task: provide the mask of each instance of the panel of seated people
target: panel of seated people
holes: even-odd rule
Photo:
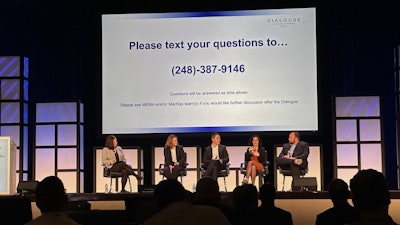
[[[187,147],[183,146],[183,148],[187,155],[187,174],[184,178],[183,176],[182,179],[182,183],[186,190],[192,191],[193,189],[193,185],[195,185],[197,181],[198,177],[198,167],[199,163],[198,154],[199,148],[195,146],[189,146]],[[159,166],[164,163],[164,147],[153,147],[153,178],[154,184],[158,184],[162,179],[165,179],[165,177],[161,176],[159,170]],[[181,177],[178,177],[178,181],[181,181]]]
[[[102,154],[102,147],[95,147],[95,157],[94,172],[95,170],[94,178],[95,176],[94,185],[94,192],[98,193],[105,192],[106,183],[109,189],[110,181],[110,177],[103,177]],[[127,161],[125,162],[133,167],[132,168],[140,175],[138,166],[139,160],[142,161],[142,159],[139,159],[140,153],[140,147],[123,147],[122,145],[123,152]],[[121,188],[121,178],[118,178],[118,184],[115,182],[117,179],[113,178],[112,188],[111,192],[119,192]],[[138,184],[137,179],[133,176],[129,176],[131,182],[132,188],[132,192],[138,192]],[[129,190],[129,180],[126,186],[126,190]],[[117,190],[117,185],[119,190]]]
[[[226,189],[229,193],[233,191],[235,187],[242,184],[243,176],[240,172],[240,169],[241,163],[244,163],[245,157],[245,153],[248,147],[249,146],[226,146],[228,153],[229,157],[230,171],[228,177],[225,177],[226,185]],[[225,191],[224,177],[221,177],[217,179],[219,185],[220,191]],[[258,188],[258,179],[257,178],[255,184]]]
[[[236,186],[241,185],[244,176],[240,173],[240,167],[243,162],[244,164],[244,155],[248,147],[249,146],[227,146],[227,150],[229,155],[230,161],[230,171],[229,176],[225,178],[227,191],[231,192]],[[187,160],[188,166],[187,175],[183,179],[183,186],[188,190],[193,191],[193,185],[196,184],[201,175],[200,173],[200,166],[202,159],[201,159],[203,152],[200,148],[194,147],[185,147],[184,145],[184,150],[187,154]],[[164,147],[153,147],[153,158],[154,156],[153,164],[154,184],[156,184],[164,178],[159,174],[159,165],[164,162],[164,158],[163,151]],[[221,177],[217,179],[220,187],[220,191],[225,191],[224,179]],[[258,187],[259,179],[256,179],[255,185]],[[180,178],[177,179],[180,181]]]
[[[308,158],[308,173],[303,177],[315,177],[317,181],[317,190],[320,191],[322,190],[321,184],[323,183],[321,173],[322,175],[321,160],[321,146],[315,145],[317,146],[311,146],[310,144],[309,148],[310,152]],[[277,189],[278,191],[285,190],[291,190],[292,177],[290,176],[286,176],[285,181],[285,185],[283,189],[282,190],[283,184],[283,176],[279,171],[275,165],[274,171],[275,177],[276,190]],[[282,150],[282,146],[278,146],[276,147],[275,148],[275,156],[279,156],[279,155]]]

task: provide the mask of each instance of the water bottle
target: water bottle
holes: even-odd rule
[[[197,192],[196,191],[196,183],[193,183],[192,190],[193,193]]]
[[[108,193],[108,184],[105,184],[105,193]]]

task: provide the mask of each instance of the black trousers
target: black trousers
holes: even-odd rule
[[[172,174],[171,172],[168,165],[165,165],[164,168],[163,175],[168,179],[175,179],[175,181],[178,177],[180,172],[184,170],[184,167],[179,165],[178,166],[174,166],[172,170]]]
[[[215,179],[217,179],[218,175],[218,172],[222,170],[226,169],[226,164],[224,163],[222,163],[218,160],[212,160],[205,165],[206,167],[205,176],[207,176],[211,177]]]
[[[288,168],[291,172],[293,179],[295,178],[299,178],[301,173],[300,172],[302,169],[302,167],[294,163],[294,160],[282,157],[276,157],[275,159],[276,165],[282,169],[288,170]]]

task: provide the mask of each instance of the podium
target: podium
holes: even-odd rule
[[[0,136],[0,194],[13,194],[17,191],[15,190],[16,184],[16,147],[12,144],[10,136]]]

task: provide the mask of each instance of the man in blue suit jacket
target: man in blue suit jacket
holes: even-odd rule
[[[300,140],[300,134],[297,132],[291,132],[288,139],[289,143],[284,144],[281,152],[275,160],[277,166],[283,169],[290,169],[292,174],[293,179],[300,177],[300,170],[308,168],[308,163],[307,159],[309,154],[309,147],[308,143]]]
[[[229,156],[225,145],[220,145],[221,139],[220,134],[215,132],[211,136],[212,143],[208,146],[205,149],[202,160],[204,164],[206,169],[205,176],[208,176],[217,179],[217,175],[219,171],[225,169],[226,165],[229,161]]]

